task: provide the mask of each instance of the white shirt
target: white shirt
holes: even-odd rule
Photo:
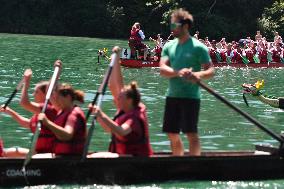
[[[140,31],[138,32],[142,40],[146,39],[145,38],[145,36],[142,30],[138,30]]]

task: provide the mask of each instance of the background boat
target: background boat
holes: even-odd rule
[[[217,63],[213,63],[214,67],[227,67],[227,66],[231,67],[240,68],[244,67],[259,68],[277,68],[284,67],[284,63],[275,62],[267,63],[250,63],[246,64],[242,62],[236,63],[219,62]],[[149,60],[151,61],[132,59],[122,59],[121,57],[121,65],[125,67],[134,68],[154,67],[159,67],[159,62],[157,61]]]

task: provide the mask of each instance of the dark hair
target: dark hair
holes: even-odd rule
[[[56,89],[59,94],[65,97],[65,96],[70,95],[72,99],[72,101],[78,101],[82,103],[84,103],[84,92],[80,90],[77,90],[73,89],[71,85],[66,83],[62,83],[64,84],[59,84]]]
[[[141,98],[140,91],[139,93],[137,82],[133,81],[128,85],[124,86],[124,90],[127,98],[129,98],[133,100],[133,106],[136,107],[139,105]]]
[[[173,18],[177,18],[180,22],[183,25],[188,24],[189,28],[190,29],[193,25],[193,17],[189,12],[184,9],[180,8],[181,9],[177,9],[172,12],[171,17]]]
[[[36,84],[36,88],[37,88],[43,92],[44,93],[48,92],[47,91],[48,85],[49,85],[49,81],[40,81],[40,82]]]

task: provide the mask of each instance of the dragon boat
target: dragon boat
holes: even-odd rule
[[[248,63],[246,64],[242,62],[233,63],[221,62],[213,63],[214,67],[228,67],[243,68],[247,67],[252,68],[279,68],[284,67],[284,63],[277,62],[259,63]],[[159,61],[149,60],[130,59],[121,58],[121,65],[125,67],[131,68],[135,68],[154,67],[159,67]]]
[[[172,156],[168,153],[156,153],[151,157],[142,157],[122,156],[114,158],[87,158],[83,161],[78,157],[66,157],[46,158],[32,159],[25,172],[22,171],[24,159],[20,158],[15,159],[7,158],[0,158],[0,183],[1,187],[23,186],[32,185],[55,184],[106,184],[110,185],[117,184],[121,185],[168,181],[172,180],[237,180],[280,179],[284,179],[284,160],[282,150],[262,146],[258,146],[256,151],[220,152],[203,152],[201,156],[196,157],[192,156],[186,156],[178,157]]]

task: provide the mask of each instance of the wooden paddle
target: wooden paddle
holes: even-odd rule
[[[16,88],[15,88],[13,92],[10,96],[8,100],[6,102],[3,107],[0,108],[6,109],[6,108],[9,104],[16,94],[21,88],[23,86],[24,80],[23,78],[18,84]]]
[[[243,111],[223,97],[212,89],[210,88],[205,84],[201,81],[200,81],[196,83],[205,90],[214,96],[228,106],[244,117],[249,121],[254,124],[259,128],[271,136],[271,137],[280,142],[281,145],[281,147],[284,142],[284,139],[280,137],[282,136],[276,134],[272,131],[267,128],[259,122],[254,118],[247,113]]]
[[[61,66],[59,63],[55,63],[55,67],[54,72],[50,81],[50,82],[47,93],[45,99],[44,105],[41,112],[43,113],[46,111],[51,95],[58,78],[60,73]],[[34,154],[35,150],[36,143],[40,133],[41,127],[41,122],[38,122],[37,125],[36,129],[34,133],[30,149],[28,154],[27,155],[22,168],[22,169],[25,174],[25,169],[26,165],[30,162],[33,154]]]
[[[104,77],[103,81],[92,102],[92,107],[96,104],[100,109],[102,102],[107,86],[112,70],[112,69],[114,65],[117,61],[118,53],[113,53],[111,56],[111,61],[109,65],[108,69]],[[96,119],[96,115],[94,115],[94,117],[92,121],[92,123],[88,131],[88,133],[85,145],[84,144],[84,149],[82,159],[83,161],[86,157],[88,152],[88,150],[93,133],[95,127]],[[87,121],[92,111],[92,108],[90,108],[86,115],[86,119]]]

